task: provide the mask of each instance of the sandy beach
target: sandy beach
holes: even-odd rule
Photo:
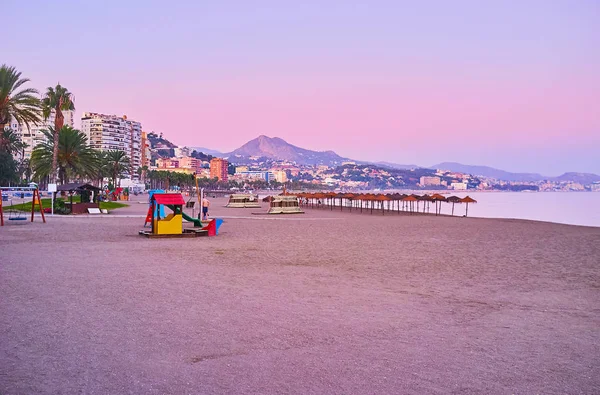
[[[261,210],[223,208],[225,199],[212,199],[211,216],[226,218],[220,236],[208,238],[151,240],[138,236],[147,205],[134,203],[106,217],[51,217],[46,224],[10,221],[0,232],[0,394],[112,393],[155,394],[238,393],[361,394],[420,393],[597,393],[600,385],[600,229],[529,221],[404,215],[374,215],[309,209],[302,215],[272,217],[250,214]]]

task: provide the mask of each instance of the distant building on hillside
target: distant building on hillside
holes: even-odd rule
[[[19,124],[16,120],[12,119],[9,126],[17,135],[26,146],[23,152],[19,153],[18,157],[24,159],[30,159],[32,151],[38,144],[46,142],[48,141],[42,131],[47,130],[51,127],[54,128],[55,117],[55,113],[53,110],[48,119],[37,125],[30,124],[28,129],[25,124]],[[74,111],[63,111],[64,121],[64,125],[72,127],[74,126]]]
[[[452,182],[451,184],[451,188],[454,190],[465,190],[467,189],[467,185],[466,183],[458,182]]]
[[[142,130],[141,123],[128,119],[125,115],[121,117],[113,115],[109,115],[97,113],[84,112],[81,119],[82,125],[81,129],[88,137],[90,146],[95,149],[102,151],[113,150],[119,150],[125,152],[129,159],[130,163],[130,170],[131,178],[138,178],[137,169],[142,166],[142,147],[141,143],[142,135]]]
[[[160,158],[156,160],[156,164],[157,170],[162,171],[178,172],[190,174],[196,173],[197,174],[201,173],[202,169],[202,161],[198,159],[191,157],[184,157],[182,158]]]
[[[237,170],[235,174],[237,179],[244,180],[255,180],[260,179],[264,180],[268,183],[276,178],[272,172],[268,171],[245,171],[237,172]]]
[[[420,178],[420,184],[423,186],[439,186],[441,185],[441,181],[440,177],[432,176],[423,176],[421,177]]]
[[[174,150],[175,157],[181,158],[182,157],[188,157],[190,154],[190,149],[187,147],[175,147]]]
[[[271,172],[274,176],[275,180],[280,183],[286,183],[287,181],[287,174],[285,171],[281,170],[276,170],[278,171],[271,171]]]
[[[228,181],[228,161],[224,159],[220,158],[213,158],[210,162],[210,178],[216,178],[220,181]]]

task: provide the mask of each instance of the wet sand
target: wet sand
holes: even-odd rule
[[[310,209],[303,215],[269,217],[250,215],[258,209],[223,209],[223,200],[213,199],[212,215],[227,217],[218,238],[150,240],[138,236],[147,206],[134,203],[108,217],[53,217],[46,223],[8,223],[0,232],[0,394],[45,393],[171,393],[547,393],[597,393],[600,386],[600,229],[528,221],[404,215],[374,215]]]

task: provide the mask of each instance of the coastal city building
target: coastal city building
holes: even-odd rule
[[[109,115],[89,112],[85,112],[81,119],[81,129],[88,137],[89,143],[92,148],[102,151],[113,150],[119,150],[125,152],[129,159],[130,163],[130,173],[132,178],[137,178],[137,169],[142,166],[142,130],[141,123],[128,119],[125,115],[121,117],[113,115]]]
[[[453,190],[467,190],[467,184],[462,182],[452,182],[451,185],[450,185]]]
[[[237,172],[237,170],[235,174],[237,179],[244,180],[253,180],[260,179],[264,180],[268,183],[274,179],[275,177],[271,172],[267,171],[245,171]]]
[[[228,181],[228,161],[224,159],[220,158],[213,158],[210,162],[210,178],[216,178],[220,181]]]
[[[141,137],[141,165],[142,167],[147,166],[149,169],[151,162],[151,150],[150,143],[147,137],[147,133],[146,132],[142,132]]]
[[[198,159],[191,157],[185,157],[181,158],[160,158],[156,160],[156,169],[162,171],[178,172],[190,174],[198,174],[202,172],[202,161]]]
[[[286,172],[281,170],[276,170],[278,171],[271,171],[276,181],[280,183],[285,183],[288,181]]]
[[[175,147],[174,150],[174,156],[178,158],[184,157],[188,157],[190,154],[190,149],[187,147]]]
[[[441,184],[441,178],[436,176],[424,176],[420,177],[420,184],[423,186],[440,186]]]
[[[20,124],[13,119],[10,124],[10,128],[17,134],[25,145],[24,151],[17,155],[18,159],[25,159],[30,160],[32,152],[37,145],[41,143],[47,142],[46,136],[43,133],[44,130],[49,130],[50,127],[54,128],[55,117],[55,113],[53,110],[48,119],[37,125],[30,124],[28,128],[25,124]],[[72,127],[74,126],[74,111],[63,111],[64,121],[64,125]]]

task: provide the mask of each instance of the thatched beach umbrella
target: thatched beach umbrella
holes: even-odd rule
[[[330,191],[332,192],[327,192],[323,194],[325,198],[327,198],[329,202],[331,210],[333,210],[333,205],[334,207],[335,200],[334,200],[337,195],[337,193]]]
[[[367,203],[367,208],[369,207],[369,203],[371,203],[371,214],[372,214],[374,206],[374,203],[376,196],[373,194],[368,193],[363,195],[363,201],[364,199]]]
[[[461,199],[459,197],[455,196],[450,196],[446,198],[446,202],[451,203],[452,203],[452,212],[451,214],[453,217],[454,213],[454,207],[455,203],[461,203]]]
[[[468,196],[464,197],[466,198],[460,199],[461,204],[462,203],[466,203],[466,207],[465,216],[466,218],[468,215],[468,204],[471,203],[477,203],[477,201],[473,199]]]
[[[414,195],[409,195],[402,199],[404,202],[408,202],[409,206],[409,210],[411,213],[414,212],[414,202],[418,202],[418,198]]]
[[[425,213],[426,208],[428,208],[430,203],[432,200],[430,196],[426,194],[423,195],[419,197],[418,198],[419,201],[423,201],[423,213]],[[428,210],[429,212],[429,209]]]
[[[436,216],[439,214],[441,214],[441,206],[442,208],[441,202],[446,201],[446,198],[443,196],[437,193],[431,196],[431,199],[435,202],[436,206]],[[438,202],[440,202],[439,205],[439,209],[438,206]]]
[[[379,195],[375,195],[374,200],[379,202],[382,213],[383,216],[385,211],[384,206],[384,202],[390,200],[386,195],[382,194],[377,194]]]
[[[348,200],[350,204],[349,206],[351,212],[353,205],[353,203],[357,195],[352,193],[347,193],[342,196],[343,199],[347,199]]]

